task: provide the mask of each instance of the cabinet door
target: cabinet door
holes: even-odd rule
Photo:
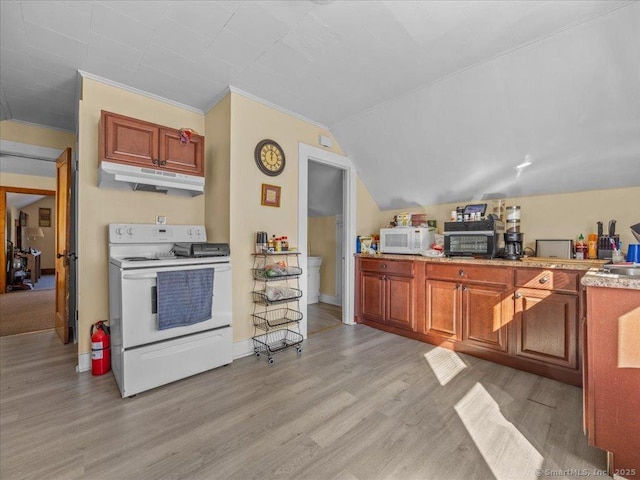
[[[507,324],[512,318],[513,308],[509,308],[513,301],[505,287],[473,285],[463,285],[463,342],[477,346],[505,352],[507,351]]]
[[[391,276],[386,276],[384,285],[385,293],[385,323],[398,327],[410,330],[415,332],[414,297],[414,281],[412,278]]]
[[[187,145],[180,142],[180,131],[166,128],[161,128],[160,133],[159,160],[164,169],[181,173],[199,176],[204,176],[204,165],[203,161],[204,147],[204,137],[197,135],[192,135],[191,140]]]
[[[372,320],[380,322],[384,322],[384,276],[375,274],[362,273],[360,285],[360,302],[361,300],[360,311],[362,316],[369,320]]]
[[[578,295],[559,294],[546,291],[520,288],[515,293],[516,325],[516,355],[574,369],[578,367],[577,355],[578,301]]]
[[[461,339],[461,285],[453,282],[440,281],[434,280],[427,280],[425,283],[425,333],[449,338],[459,340]]]
[[[101,125],[101,160],[105,160],[142,166],[156,168],[153,162],[158,159],[158,128],[153,124],[106,112],[102,112]]]

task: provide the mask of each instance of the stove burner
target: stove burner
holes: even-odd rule
[[[155,260],[159,260],[158,258],[154,257],[126,257],[122,259],[125,261],[144,261]]]

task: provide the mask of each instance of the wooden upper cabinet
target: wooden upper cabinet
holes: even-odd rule
[[[100,136],[100,160],[115,162],[199,176],[204,176],[204,137],[193,134],[189,143],[185,144],[180,142],[180,131],[140,120],[109,112],[102,111],[101,115]]]
[[[101,136],[100,155],[102,160],[117,162],[149,167],[153,167],[153,161],[158,159],[159,139],[159,129],[155,125],[127,117],[102,111],[101,118]]]
[[[197,135],[192,135],[190,143],[184,145],[180,141],[180,131],[166,128],[160,128],[160,134],[159,157],[160,163],[166,162],[165,168],[173,171],[200,176],[204,176],[204,167],[203,163],[204,151],[204,137]]]

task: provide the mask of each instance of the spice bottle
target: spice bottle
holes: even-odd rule
[[[597,234],[589,234],[588,239],[588,258],[591,259],[597,259],[598,257],[597,246],[598,242],[598,238]]]
[[[576,259],[586,259],[588,256],[588,247],[586,243],[582,234],[580,234],[577,241],[575,249],[576,251]]]

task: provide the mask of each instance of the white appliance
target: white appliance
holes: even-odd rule
[[[112,370],[123,398],[232,362],[232,275],[230,256],[209,256],[193,258],[175,255],[173,251],[174,242],[206,242],[206,233],[203,226],[183,225],[111,224],[109,228],[109,321],[111,336]],[[158,275],[162,272],[189,272],[201,269],[213,269],[212,307],[209,318],[194,324],[158,329]]]
[[[384,228],[380,229],[380,253],[405,254],[418,254],[432,245],[435,239],[435,230],[431,227],[397,227],[393,228]]]
[[[160,169],[156,169],[105,161],[101,161],[99,167],[98,186],[124,190],[138,190],[172,194],[184,196],[195,196],[203,194],[205,182],[204,177],[178,173]]]

